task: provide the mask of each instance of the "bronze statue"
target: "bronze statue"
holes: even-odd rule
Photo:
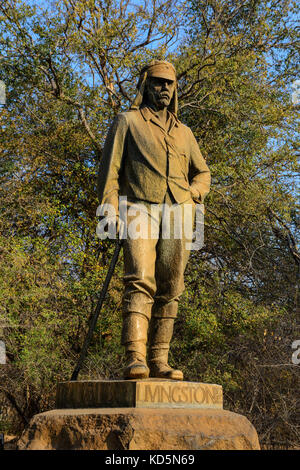
[[[184,288],[184,272],[189,255],[186,243],[190,239],[183,234],[181,238],[176,237],[172,227],[169,237],[161,237],[162,212],[154,217],[150,209],[153,204],[181,208],[186,204],[192,205],[194,214],[195,202],[202,203],[210,188],[210,172],[191,130],[180,122],[177,117],[177,90],[176,71],[171,63],[155,60],[141,70],[137,96],[129,111],[117,115],[108,132],[100,165],[98,187],[100,203],[111,204],[119,217],[119,196],[126,196],[126,208],[129,220],[132,220],[131,208],[138,202],[142,203],[145,210],[144,216],[153,221],[158,233],[157,237],[144,237],[136,238],[129,236],[124,240],[124,283],[122,343],[125,347],[126,357],[125,379],[139,379],[151,377],[182,380],[183,373],[168,366],[168,353],[178,306],[178,300]],[[147,344],[148,342],[148,357],[146,361]]]

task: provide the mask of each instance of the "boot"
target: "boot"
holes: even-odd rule
[[[149,349],[148,362],[150,369],[150,377],[170,379],[173,380],[183,380],[183,373],[179,370],[171,368],[168,364],[169,345],[173,334],[174,318],[162,318],[152,317],[150,325],[150,345]]]
[[[142,314],[133,312],[129,312],[123,319],[122,339],[122,343],[125,347],[126,361],[126,366],[124,372],[124,379],[144,379],[149,377],[149,369],[146,363],[146,348],[148,324],[148,318]]]

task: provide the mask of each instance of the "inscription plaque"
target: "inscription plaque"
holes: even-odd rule
[[[65,382],[59,383],[57,389],[56,408],[101,408],[112,407],[157,408],[210,408],[223,409],[223,398],[222,387],[218,385],[193,382],[171,381],[158,379],[148,379],[144,380],[88,381],[81,381]]]

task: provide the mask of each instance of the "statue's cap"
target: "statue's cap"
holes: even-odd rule
[[[153,77],[162,78],[174,81],[176,80],[176,73],[175,69],[173,65],[166,61],[152,61],[148,66],[143,69],[143,70],[147,71],[147,76],[149,77]]]

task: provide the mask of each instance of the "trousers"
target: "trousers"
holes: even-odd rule
[[[127,218],[126,222],[128,233],[123,245],[124,277],[123,315],[125,316],[132,312],[140,313],[148,319],[152,317],[167,318],[176,318],[179,298],[184,289],[184,273],[190,253],[195,212],[195,203],[191,198],[182,204],[176,204],[170,191],[168,189],[163,204],[152,204],[142,201],[127,201],[125,210]]]

